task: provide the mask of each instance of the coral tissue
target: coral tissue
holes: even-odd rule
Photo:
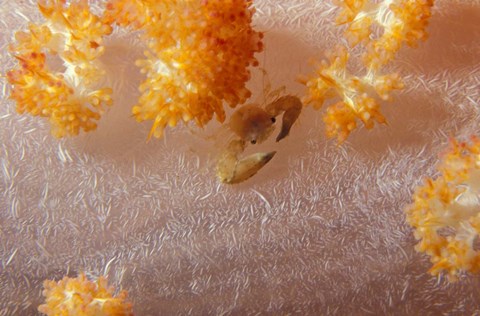
[[[426,30],[434,0],[388,0],[377,2],[366,0],[336,0],[340,10],[336,23],[348,25],[344,35],[352,47],[362,43],[364,46],[362,74],[356,75],[347,70],[347,64],[350,58],[346,48],[342,47],[331,53],[328,61],[324,61],[317,66],[314,74],[310,77],[300,80],[307,86],[307,94],[304,99],[305,104],[311,104],[316,108],[320,108],[327,101],[331,99],[339,100],[329,106],[324,117],[328,137],[336,137],[342,143],[357,126],[357,121],[361,121],[369,129],[373,127],[375,122],[382,123],[387,122],[380,111],[379,100],[389,100],[391,91],[403,89],[403,82],[398,74],[386,74],[382,72],[382,68],[392,61],[404,42],[414,48],[419,40],[425,40],[427,36]],[[375,36],[374,28],[381,30],[379,36]]]
[[[16,101],[18,113],[25,113],[48,118],[52,126],[52,133],[59,138],[68,135],[77,135],[81,130],[88,131],[96,129],[96,122],[100,117],[106,105],[111,105],[111,88],[98,86],[104,73],[97,59],[105,52],[102,45],[103,37],[111,33],[112,29],[109,25],[102,22],[100,18],[90,12],[87,1],[77,1],[68,6],[65,0],[45,0],[38,3],[40,11],[46,20],[43,24],[30,24],[27,31],[20,31],[15,34],[16,42],[10,46],[10,50],[18,62],[17,67],[7,73],[7,78],[12,87],[11,98]],[[58,56],[63,62],[63,71],[53,71],[49,65],[49,56]]]
[[[105,21],[143,31],[143,36],[147,45],[144,58],[136,62],[147,79],[140,85],[141,96],[137,104],[133,108],[133,114],[138,121],[151,120],[153,124],[150,136],[161,137],[165,126],[174,126],[180,121],[186,122],[193,120],[199,126],[203,126],[212,119],[214,114],[221,123],[225,118],[223,100],[232,107],[247,101],[251,92],[244,86],[251,76],[247,66],[258,65],[254,55],[262,50],[262,33],[253,30],[251,23],[254,12],[252,1],[240,0],[166,1],[112,0],[107,3]]]
[[[95,282],[88,280],[84,274],[80,274],[77,278],[64,277],[61,281],[57,282],[49,280],[44,281],[44,287],[43,294],[45,297],[45,303],[39,306],[38,311],[49,316],[58,315],[67,315],[88,316],[92,315],[103,316],[129,316],[133,315],[132,304],[126,301],[127,295],[127,291],[122,291],[115,298],[113,295],[113,288],[109,288],[106,279],[101,277]]]
[[[415,229],[415,237],[419,240],[416,249],[429,255],[433,264],[429,272],[435,275],[446,271],[451,281],[455,280],[459,272],[464,271],[475,273],[480,271],[480,253],[479,249],[480,219],[480,139],[472,138],[471,142],[462,142],[452,141],[449,151],[445,153],[437,168],[441,175],[434,179],[427,179],[424,185],[416,189],[413,199],[413,204],[406,209],[408,223]]]
[[[17,112],[50,118],[54,136],[77,135],[81,130],[88,131],[95,129],[105,106],[112,103],[112,90],[108,87],[100,87],[105,74],[98,58],[104,54],[103,38],[112,33],[112,24],[143,32],[146,46],[145,58],[136,62],[147,77],[140,87],[141,97],[132,110],[137,121],[150,120],[154,122],[150,134],[160,138],[166,126],[174,126],[180,121],[188,122],[192,120],[199,126],[203,126],[215,116],[223,123],[225,116],[223,101],[233,107],[246,101],[252,93],[244,86],[251,76],[248,67],[259,64],[253,55],[263,49],[262,33],[252,29],[253,3],[248,0],[169,1],[133,0],[111,0],[107,2],[103,16],[96,16],[90,10],[87,0],[72,1],[68,6],[65,0],[44,0],[39,2],[39,8],[46,21],[42,24],[30,24],[27,32],[17,32],[10,49],[19,65],[8,73],[8,79],[12,87],[11,98],[17,102]],[[53,71],[49,65],[48,56],[58,56],[63,62],[65,71]]]

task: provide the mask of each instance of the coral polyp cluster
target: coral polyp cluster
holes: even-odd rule
[[[365,64],[368,68],[379,69],[394,59],[395,55],[400,49],[404,43],[415,48],[420,40],[426,40],[428,36],[426,29],[430,18],[434,0],[386,0],[376,3],[366,0],[345,0],[338,3],[342,9],[337,19],[337,24],[347,24],[348,26],[345,32],[345,36],[352,47],[363,42],[366,46],[366,51],[364,55],[364,60]],[[375,25],[383,30],[381,35],[376,38],[372,32]]]
[[[363,55],[364,75],[356,75],[348,71],[347,66],[350,56],[347,52],[347,48],[342,47],[330,53],[329,61],[324,61],[317,66],[314,75],[300,80],[307,86],[307,94],[303,101],[307,104],[311,104],[318,109],[327,101],[331,99],[341,99],[328,107],[324,119],[328,136],[337,138],[342,143],[357,126],[357,121],[361,121],[369,129],[374,126],[374,122],[385,123],[385,119],[381,113],[379,100],[390,100],[392,91],[402,89],[403,85],[400,75],[383,73],[382,68],[392,61],[404,42],[415,48],[419,40],[425,40],[427,36],[426,30],[434,0],[386,0],[375,3],[369,0],[338,0],[337,3],[341,9],[337,19],[337,24],[348,24],[345,36],[352,47],[362,42],[365,46],[365,51]],[[381,36],[375,37],[374,26],[382,30]]]
[[[130,26],[143,32],[148,48],[145,53],[146,58],[136,62],[147,78],[140,86],[141,96],[137,105],[133,106],[133,113],[138,121],[152,120],[153,124],[150,135],[160,138],[166,125],[174,126],[180,121],[187,122],[193,119],[198,126],[203,126],[215,116],[222,122],[226,119],[223,104],[224,100],[232,107],[245,102],[252,93],[244,86],[250,77],[249,66],[258,64],[253,54],[262,51],[262,33],[255,31],[251,26],[253,12],[252,1],[239,0],[167,1],[110,0],[107,4],[105,20],[123,26]]]
[[[42,24],[30,24],[28,31],[20,31],[15,34],[16,43],[10,45],[10,50],[18,62],[17,67],[7,73],[7,78],[12,87],[11,98],[16,101],[18,113],[26,112],[34,115],[48,118],[52,126],[52,133],[59,138],[68,135],[76,135],[82,130],[89,131],[96,128],[96,122],[104,110],[105,106],[111,104],[111,89],[107,87],[98,87],[104,73],[97,59],[104,53],[103,37],[110,34],[112,30],[110,26],[101,21],[99,17],[90,12],[87,1],[78,1],[67,5],[65,0],[39,1],[39,8],[46,21]],[[48,64],[48,55],[57,56],[63,61],[64,71],[53,71]]]
[[[113,296],[113,288],[108,286],[107,281],[104,277],[100,277],[96,282],[88,280],[84,274],[80,274],[77,278],[73,278],[65,277],[58,282],[48,280],[44,281],[44,287],[43,294],[45,298],[45,304],[40,305],[38,309],[39,312],[50,316],[55,315],[67,315],[88,316],[92,315],[101,316],[128,316],[133,315],[132,304],[127,301],[127,291],[121,291],[117,296]]]
[[[415,229],[415,237],[419,240],[416,249],[429,255],[433,264],[430,273],[436,275],[442,272],[446,272],[451,280],[455,280],[460,272],[465,271],[476,273],[480,272],[480,254],[478,240],[480,233],[480,138],[472,138],[471,142],[462,142],[452,141],[451,148],[446,152],[437,168],[441,175],[434,179],[428,178],[423,186],[417,188],[413,197],[413,204],[406,209],[408,223]]]
[[[349,55],[345,47],[340,47],[335,51],[331,52],[328,57],[328,61],[322,61],[315,71],[315,75],[311,78],[303,81],[308,90],[308,94],[304,99],[305,104],[312,104],[317,110],[329,99],[338,98],[341,100],[328,107],[324,119],[326,127],[326,133],[328,137],[337,137],[338,141],[342,142],[347,138],[351,131],[357,127],[357,121],[360,120],[368,128],[372,128],[376,122],[385,124],[386,120],[380,111],[380,106],[378,98],[385,100],[390,99],[390,91],[403,88],[403,83],[397,74],[380,75],[370,72],[363,76],[357,76],[350,73],[347,68],[347,64],[349,59]],[[377,98],[370,96],[371,91],[376,92]]]
[[[68,5],[65,0],[45,0],[38,3],[40,11],[47,21],[41,25],[30,24],[28,32],[16,32],[16,42],[9,48],[18,62],[18,66],[6,74],[12,86],[11,98],[16,101],[18,113],[27,112],[36,116],[48,117],[52,125],[52,133],[58,137],[78,134],[80,130],[89,131],[95,129],[105,106],[112,103],[110,87],[99,87],[105,74],[98,58],[104,53],[103,38],[112,32],[112,23],[142,31],[146,44],[145,58],[136,63],[147,77],[140,87],[142,95],[132,111],[138,121],[153,120],[150,136],[160,137],[167,125],[174,126],[180,121],[194,120],[198,126],[203,126],[215,116],[221,123],[225,120],[224,102],[233,107],[246,101],[252,93],[244,86],[251,76],[248,67],[259,64],[253,55],[263,49],[262,33],[252,29],[252,17],[255,11],[250,0],[171,1],[131,0],[112,0],[107,2],[102,18],[91,13],[87,0],[77,0]],[[63,62],[65,71],[53,71],[49,66],[48,55],[58,56]]]

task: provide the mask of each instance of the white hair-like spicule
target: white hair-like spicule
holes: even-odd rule
[[[12,88],[1,78],[3,96],[0,111],[0,310],[0,315],[35,315],[41,298],[42,281],[85,273],[90,277],[107,276],[110,284],[128,291],[136,315],[243,315],[264,314],[333,315],[469,315],[480,313],[478,276],[464,275],[454,284],[426,273],[431,265],[426,255],[415,253],[413,231],[405,222],[404,209],[411,201],[411,194],[424,176],[435,176],[435,163],[451,137],[465,138],[478,132],[480,91],[479,38],[480,2],[436,0],[429,29],[430,38],[416,49],[404,47],[388,69],[403,76],[406,88],[381,106],[389,125],[378,125],[372,130],[357,128],[341,147],[325,137],[321,111],[305,108],[286,139],[248,147],[249,152],[277,150],[276,156],[250,180],[237,185],[220,185],[215,176],[215,160],[229,136],[225,128],[214,122],[204,130],[182,126],[168,129],[163,138],[146,141],[150,125],[134,121],[130,113],[140,94],[138,88],[144,77],[133,62],[143,56],[144,43],[138,33],[117,29],[105,41],[106,52],[101,60],[107,70],[105,82],[113,89],[113,105],[102,117],[96,131],[61,140],[51,137],[49,123],[41,118],[16,114],[14,101],[7,99]],[[257,57],[266,74],[256,69],[248,86],[254,92],[251,103],[262,103],[269,90],[284,86],[286,93],[301,96],[306,92],[297,81],[299,75],[310,75],[314,70],[308,59],[322,59],[325,51],[344,41],[342,27],[334,25],[337,10],[330,1],[298,0],[258,0],[254,23],[257,29],[265,32],[265,51]],[[42,21],[33,1],[5,1],[0,1],[1,55],[0,67],[3,73],[15,65],[7,47],[16,29],[26,29],[30,21]],[[357,58],[361,51],[355,47],[350,53]]]

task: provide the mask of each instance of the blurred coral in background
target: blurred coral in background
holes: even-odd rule
[[[85,274],[81,274],[76,278],[64,277],[61,281],[57,282],[49,280],[44,281],[44,287],[43,294],[45,298],[45,304],[40,305],[38,309],[40,313],[50,316],[70,315],[81,316],[129,316],[133,315],[132,304],[127,301],[127,291],[122,291],[116,296],[113,295],[114,289],[108,286],[107,280],[103,277],[99,277],[95,282],[88,280]]]

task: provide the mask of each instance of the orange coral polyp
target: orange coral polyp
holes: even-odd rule
[[[339,97],[342,101],[336,103],[328,108],[324,118],[328,137],[337,137],[339,143],[343,142],[353,130],[357,127],[356,120],[362,121],[365,127],[369,129],[374,127],[374,122],[385,123],[386,121],[380,110],[379,104],[375,98],[369,96],[367,92],[370,90],[375,90],[380,98],[389,100],[391,91],[404,88],[399,76],[394,74],[388,75],[377,75],[371,72],[362,77],[355,76],[348,71],[347,66],[349,55],[345,47],[340,47],[334,52],[329,54],[329,61],[323,61],[318,67],[315,75],[303,82],[309,91],[303,101],[307,104],[311,104],[317,109],[321,107],[327,100]]]
[[[335,0],[341,10],[337,18],[337,24],[347,24],[345,36],[352,47],[360,43],[365,43],[365,51],[362,57],[366,75],[362,76],[357,76],[348,72],[347,65],[349,58],[345,48],[338,50],[329,58],[329,62],[322,62],[312,77],[300,80],[307,87],[307,94],[303,99],[306,104],[312,104],[317,110],[328,100],[334,98],[341,98],[340,102],[330,107],[324,117],[328,137],[337,137],[341,144],[357,125],[354,120],[360,119],[366,128],[373,128],[374,122],[383,123],[387,122],[380,111],[380,106],[376,99],[368,95],[373,89],[381,100],[391,100],[391,91],[403,89],[404,85],[399,75],[395,74],[382,75],[381,68],[393,60],[398,51],[405,42],[414,48],[419,40],[425,40],[427,36],[426,30],[434,0],[385,0],[381,1],[363,0]],[[376,38],[372,31],[374,24],[382,29],[381,35]]]
[[[353,47],[362,41],[366,44],[367,50],[364,56],[365,65],[369,68],[378,69],[384,66],[388,63],[393,60],[403,43],[413,47],[417,46],[419,40],[425,40],[427,37],[426,28],[428,24],[434,2],[434,0],[386,0],[374,3],[370,0],[338,0],[339,4],[342,10],[337,20],[339,24],[349,24],[346,30],[345,35]],[[376,38],[372,35],[371,27],[374,23],[383,30],[382,34]]]
[[[105,15],[107,21],[113,21],[122,26],[130,26],[143,30],[148,49],[145,54],[146,58],[136,62],[147,78],[140,87],[142,94],[137,105],[133,106],[133,113],[138,121],[150,120],[154,121],[150,135],[161,137],[165,126],[174,126],[177,122],[194,120],[198,126],[203,126],[215,116],[222,122],[225,118],[223,102],[227,103],[232,107],[245,102],[250,96],[250,91],[244,86],[251,76],[248,67],[258,65],[254,55],[262,50],[262,34],[253,30],[251,23],[253,14],[252,1],[241,0],[181,1],[162,2],[127,0],[110,0]],[[156,23],[151,23],[150,19],[154,19]]]
[[[335,21],[339,24],[343,24],[347,23],[352,22],[355,18],[364,8],[368,4],[368,0],[335,0],[335,4],[341,7],[341,11],[337,17]]]
[[[18,113],[27,112],[35,116],[48,117],[52,127],[52,135],[59,137],[78,134],[80,130],[89,131],[96,128],[96,123],[103,111],[104,105],[111,105],[111,89],[94,87],[104,74],[97,61],[104,51],[102,44],[102,38],[112,32],[111,26],[102,23],[99,18],[90,12],[87,1],[80,0],[67,6],[65,1],[61,0],[39,1],[39,9],[46,19],[43,25],[30,24],[28,32],[17,32],[15,36],[16,42],[10,45],[10,50],[18,61],[19,66],[7,73],[7,78],[12,87],[11,98],[16,101]],[[64,73],[51,71],[45,62],[47,53],[57,55],[63,60],[66,69]]]
[[[435,179],[427,178],[424,185],[416,189],[413,198],[413,204],[406,208],[407,221],[415,230],[415,237],[419,241],[416,247],[417,251],[426,253],[431,257],[432,267],[429,272],[434,275],[446,272],[450,280],[454,281],[461,272],[479,273],[480,269],[480,251],[474,248],[474,241],[480,234],[480,202],[477,197],[480,192],[480,139],[472,138],[470,142],[462,142],[452,141],[449,151],[445,153],[442,160],[437,168],[440,173],[439,177]],[[441,230],[451,232],[446,235]]]
[[[45,303],[39,306],[38,311],[43,314],[50,316],[57,315],[66,315],[89,316],[93,315],[102,316],[128,316],[133,315],[132,304],[127,301],[127,291],[122,291],[116,296],[113,295],[113,288],[109,287],[105,278],[101,277],[95,282],[88,280],[84,274],[80,274],[77,278],[64,277],[61,281],[57,282],[49,280],[44,281],[44,287],[43,294],[45,297]]]

